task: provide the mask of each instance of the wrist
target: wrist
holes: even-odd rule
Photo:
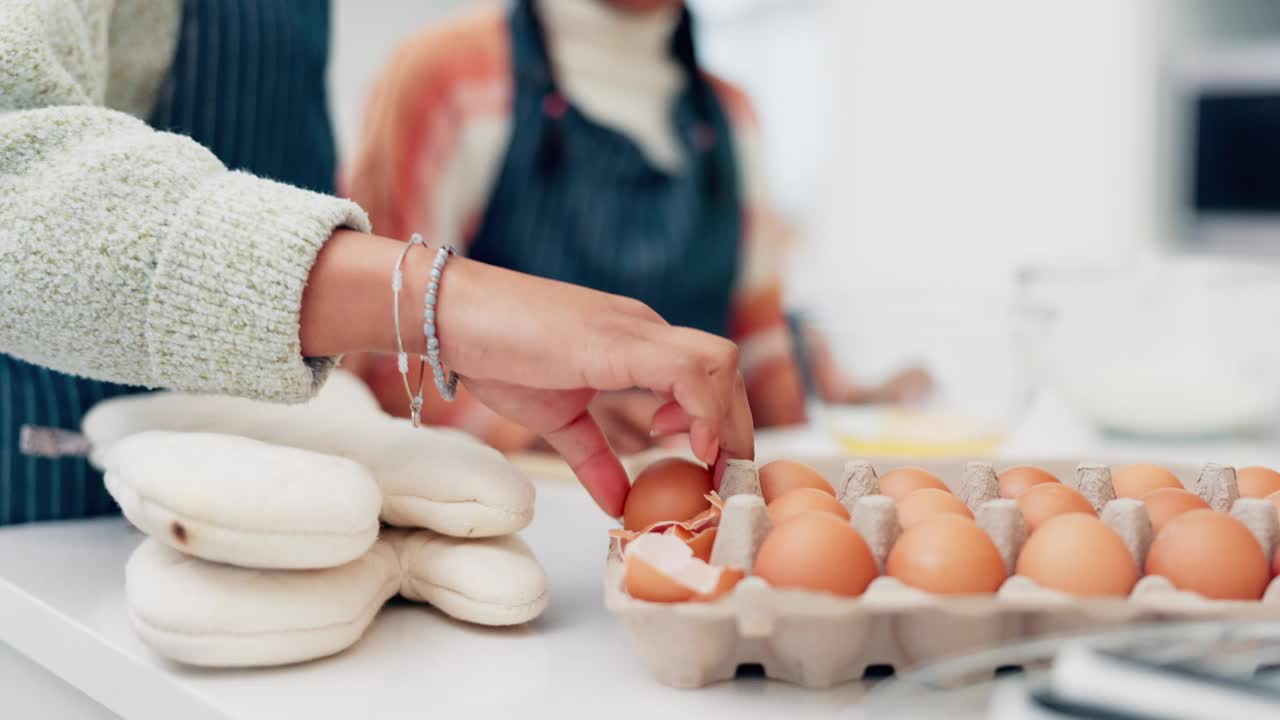
[[[423,353],[427,344],[424,335],[424,301],[437,248],[431,245],[408,252],[402,265],[403,287],[397,297],[390,289],[395,263],[405,249],[405,241],[347,230],[337,230],[322,248],[309,276],[302,305],[300,339],[304,356],[321,356],[363,351],[394,353],[397,349],[393,302],[399,302],[401,334],[406,352],[416,355]],[[483,311],[484,293],[478,290],[487,280],[492,268],[456,255],[447,262],[440,279],[436,307],[436,333],[446,369],[466,367],[466,357],[487,351],[484,338],[503,333],[502,324],[511,322],[512,318],[498,318],[496,326]]]
[[[337,230],[321,250],[308,278],[301,311],[300,340],[304,356],[335,355],[361,351],[396,352],[393,301],[401,301],[401,330],[407,351],[420,353],[424,345],[422,326],[423,295],[430,271],[431,253],[420,250],[408,254],[403,267],[405,286],[398,299],[392,294],[391,281],[396,260],[405,247],[403,241],[347,230]]]

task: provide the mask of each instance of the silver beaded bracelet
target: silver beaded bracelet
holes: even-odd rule
[[[455,372],[450,372],[447,376],[440,360],[439,340],[436,333],[435,312],[438,296],[439,282],[445,265],[449,257],[455,253],[453,246],[445,245],[437,250],[424,300],[424,321],[423,330],[427,345],[427,361],[431,367],[438,392],[447,402],[455,401],[459,375]]]
[[[423,331],[426,344],[426,354],[419,356],[419,379],[416,393],[412,390],[409,379],[409,359],[404,347],[399,314],[400,293],[403,288],[403,263],[409,252],[417,246],[425,246],[420,234],[414,233],[397,259],[392,278],[393,302],[393,317],[397,347],[397,367],[401,375],[410,406],[410,417],[414,428],[421,425],[421,411],[424,403],[423,392],[426,365],[430,365],[437,389],[444,399],[451,402],[455,400],[459,377],[455,371],[446,376],[440,360],[439,341],[436,334],[435,309],[438,298],[439,283],[447,258],[456,252],[451,246],[444,246],[438,249],[432,268],[427,289],[424,296],[424,318]]]

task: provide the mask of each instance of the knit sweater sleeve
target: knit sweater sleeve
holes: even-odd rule
[[[102,107],[109,71],[112,0],[6,0],[0,4],[0,218],[0,351],[65,372],[123,383],[287,401],[305,400],[318,386],[335,360],[301,356],[299,322],[302,294],[317,253],[336,227],[369,228],[364,212],[353,203],[226,170],[207,150],[185,137],[155,131],[130,115]]]

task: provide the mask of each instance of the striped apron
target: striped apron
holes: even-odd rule
[[[653,167],[633,140],[594,122],[567,103],[555,82],[534,0],[519,0],[509,17],[514,76],[513,131],[497,180],[468,253],[476,260],[642,300],[672,323],[727,335],[732,287],[737,270],[742,223],[736,168],[728,119],[698,67],[693,50],[691,18],[686,10],[673,36],[672,53],[685,69],[689,81],[673,107],[673,123],[686,152],[681,170],[672,174]]]
[[[211,150],[226,166],[321,192],[334,192],[335,149],[327,112],[325,82],[329,28],[329,3],[323,0],[186,0],[175,58],[150,120],[153,127],[187,135]],[[98,515],[117,511],[98,474],[81,458],[44,459],[21,455],[18,448],[19,429],[24,425],[77,429],[85,412],[98,400],[143,389],[68,376],[0,354],[0,525]]]

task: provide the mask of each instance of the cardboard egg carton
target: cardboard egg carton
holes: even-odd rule
[[[1221,601],[1178,590],[1163,576],[1143,576],[1127,598],[1078,598],[1039,586],[1027,578],[1011,574],[1028,532],[1016,502],[998,497],[997,467],[988,462],[810,461],[828,480],[881,567],[901,532],[894,500],[879,494],[878,472],[913,464],[933,472],[973,510],[976,522],[992,537],[1011,575],[994,595],[947,597],[921,592],[883,574],[857,599],[815,592],[769,587],[762,579],[748,575],[727,595],[712,603],[652,603],[631,598],[623,588],[622,542],[612,540],[606,570],[606,604],[623,620],[640,655],[660,682],[675,687],[697,687],[735,677],[741,665],[759,665],[768,677],[819,689],[862,678],[870,666],[906,667],[1021,639],[1154,621],[1234,619],[1241,620],[1280,619],[1280,578],[1273,579],[1260,601]],[[720,490],[725,501],[711,564],[753,569],[757,550],[771,529],[754,464],[732,460]],[[1044,468],[1084,495],[1123,539],[1141,569],[1152,540],[1151,522],[1141,501],[1116,498],[1108,465],[1033,460],[999,465],[1029,464]],[[1200,468],[1169,466],[1187,488],[1203,497],[1214,510],[1232,513],[1249,527],[1271,560],[1280,540],[1280,518],[1270,501],[1239,498],[1233,467],[1209,463]]]

